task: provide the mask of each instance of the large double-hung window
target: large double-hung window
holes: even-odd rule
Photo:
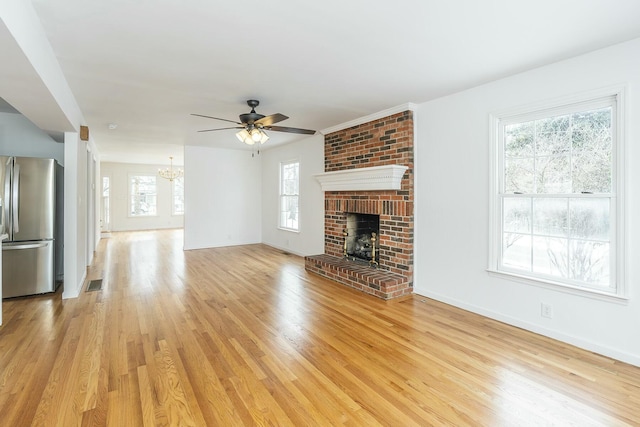
[[[496,159],[493,213],[493,243],[490,270],[513,275],[551,285],[557,285],[607,294],[619,295],[623,293],[621,284],[622,248],[621,181],[619,100],[619,94],[539,110],[498,117],[494,120],[496,140]]]

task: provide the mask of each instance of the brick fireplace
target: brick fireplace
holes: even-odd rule
[[[318,177],[325,190],[325,254],[305,257],[305,265],[307,270],[384,299],[391,299],[411,294],[413,290],[413,249],[414,227],[413,209],[414,205],[413,156],[414,125],[412,111],[405,111],[325,135],[325,173]],[[349,213],[379,215],[379,234],[376,248],[379,265],[375,268],[345,259],[344,254],[345,230]],[[400,172],[393,184],[389,184],[388,175]]]

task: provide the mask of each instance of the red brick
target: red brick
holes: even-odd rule
[[[391,164],[400,164],[409,167],[401,182],[401,190],[369,191],[325,192],[325,253],[341,259],[343,251],[343,230],[346,224],[345,212],[367,213],[380,215],[381,227],[379,239],[381,268],[371,273],[369,267],[348,268],[323,265],[325,269],[322,274],[327,277],[349,282],[348,286],[359,287],[366,292],[386,299],[412,292],[413,268],[413,211],[414,207],[413,180],[413,112],[406,111],[371,122],[345,129],[325,136],[325,171],[331,171]],[[403,283],[404,290],[396,290],[397,283]],[[399,280],[389,280],[389,274],[398,276]],[[369,285],[380,286],[381,290],[373,289]]]

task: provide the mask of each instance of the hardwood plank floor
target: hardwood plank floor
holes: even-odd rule
[[[541,426],[552,425],[607,426],[640,426],[640,369],[415,295],[401,301],[385,302],[305,272],[302,258],[261,245],[211,249],[182,252],[182,230],[114,233],[110,239],[102,240],[88,279],[103,278],[102,291],[83,293],[75,300],[61,300],[59,294],[4,301],[4,324],[0,329],[0,426],[240,426],[244,425],[459,426]]]

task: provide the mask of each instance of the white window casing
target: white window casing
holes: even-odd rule
[[[623,300],[627,298],[625,283],[625,248],[624,229],[626,212],[624,206],[625,185],[624,87],[616,87],[491,114],[490,241],[488,267],[490,273],[528,284],[599,298]]]
[[[279,198],[278,227],[284,230],[296,232],[300,230],[299,217],[300,180],[299,179],[300,164],[298,160],[292,160],[280,163]]]

